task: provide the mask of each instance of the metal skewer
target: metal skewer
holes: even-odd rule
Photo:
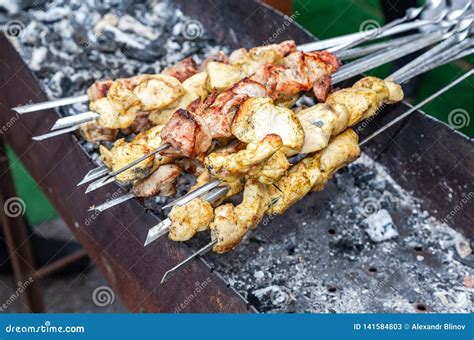
[[[360,142],[360,145],[363,145],[390,127],[409,116],[411,114],[436,98],[461,82],[473,74],[474,70],[470,70],[469,72],[458,78],[446,86],[424,100],[418,104],[414,106],[409,110],[377,131],[370,135]],[[213,240],[206,245],[172,268],[165,273],[161,281],[161,284],[165,282],[173,275],[187,264],[192,260],[197,257],[203,255],[212,249],[212,248],[217,242],[217,240]]]
[[[170,146],[169,144],[164,144],[159,147],[151,152],[137,159],[118,170],[114,172],[109,173],[104,177],[97,180],[90,184],[86,190],[86,193],[90,192],[99,188],[105,185],[114,181],[116,176],[124,172],[143,161],[152,156],[162,151]]]
[[[170,227],[173,222],[168,218],[167,218],[156,225],[150,228],[147,234],[147,237],[144,246],[146,246],[162,236],[168,233]],[[201,198],[211,203],[216,201],[225,195],[226,195],[229,189],[227,186],[223,186],[214,189],[204,194]]]

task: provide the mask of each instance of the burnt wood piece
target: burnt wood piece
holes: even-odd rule
[[[149,213],[136,201],[131,201],[116,209],[112,209],[100,214],[86,212],[92,204],[103,201],[107,197],[115,197],[123,191],[118,185],[112,184],[85,196],[83,187],[75,187],[86,172],[95,166],[80,146],[76,137],[70,134],[41,142],[35,142],[30,137],[47,132],[59,115],[52,109],[20,116],[8,108],[20,105],[48,100],[38,82],[8,40],[2,35],[0,39],[0,117],[1,133],[47,196],[128,309],[134,312],[223,312],[242,313],[254,311],[245,300],[202,260],[195,261],[163,285],[158,284],[164,273],[174,265],[191,254],[191,250],[185,244],[173,242],[164,238],[145,248],[143,244],[149,227],[157,223],[157,218]],[[220,2],[216,5],[211,1],[187,2],[195,4],[193,8],[183,9],[186,15],[197,18],[215,39],[224,41],[233,47],[258,45],[273,35],[285,19],[267,6],[254,1],[244,1]],[[313,37],[293,23],[275,41],[294,39],[300,43],[309,42]],[[206,18],[200,17],[209,10],[218,10]]]
[[[10,166],[3,141],[3,139],[0,135],[0,208],[1,222],[8,249],[9,258],[13,272],[15,281],[22,289],[20,296],[23,306],[28,313],[39,313],[44,311],[43,301],[43,297],[39,283],[34,276],[35,270],[35,263],[26,225],[23,215],[25,207],[17,200],[17,196],[10,170]],[[8,203],[7,200],[13,200]]]

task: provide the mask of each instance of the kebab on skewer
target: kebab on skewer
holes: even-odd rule
[[[281,184],[284,188],[298,183],[286,182],[294,171],[286,157],[300,153],[312,153],[327,149],[331,137],[336,140],[336,136],[349,127],[376,114],[377,110],[386,104],[401,101],[404,97],[400,86],[390,81],[386,81],[373,77],[364,77],[349,88],[333,92],[329,96],[326,104],[319,104],[301,111],[297,114],[288,109],[275,106],[269,100],[262,103],[253,103],[254,99],[249,99],[242,105],[230,128],[241,142],[248,143],[245,149],[233,153],[213,152],[203,160],[207,170],[198,177],[197,188],[217,177],[223,185],[228,186],[229,190],[226,197],[234,195],[251,182],[253,189],[259,183],[264,186],[271,186],[278,191]],[[169,216],[171,223],[167,222],[170,232],[168,237],[178,241],[187,240],[203,228],[198,219],[187,225],[185,221],[192,221],[186,217],[180,217],[183,213],[195,211],[184,206],[174,206]],[[210,203],[198,199],[193,205],[207,206],[203,211],[209,211]],[[304,129],[303,119],[307,119],[307,125]],[[288,198],[284,196],[281,200],[286,202]],[[270,128],[268,121],[274,122]],[[297,145],[292,142],[299,140]],[[282,114],[282,118],[277,115]]]
[[[393,60],[402,55],[408,54],[441,39],[439,35],[428,37],[422,40],[416,40],[411,42],[397,50],[396,53],[389,51],[377,54],[364,59],[362,65],[355,65],[335,73],[332,77],[335,82],[339,82],[353,75],[367,70],[389,61]],[[88,173],[80,184],[99,178],[100,179],[95,182],[88,186],[87,192],[94,190],[104,185],[113,181],[113,177],[116,176],[116,173],[107,173],[105,169],[97,168]],[[170,148],[170,144],[164,142],[159,148],[154,150],[149,156]],[[136,161],[119,170],[119,172],[125,171],[142,160],[143,159],[137,159]],[[170,137],[173,141],[173,133],[178,134],[179,136],[179,131],[175,133],[172,130]],[[199,118],[195,124],[199,130]],[[357,69],[356,73],[352,72],[352,68]],[[186,116],[193,118],[193,114],[189,114]],[[182,118],[188,118],[181,115],[183,117],[176,117],[177,119]],[[181,133],[186,133],[186,131],[181,131]],[[98,177],[105,176],[102,178]]]
[[[367,77],[354,84],[353,89],[369,89],[375,92],[376,96],[372,96],[380,107],[367,104],[374,103],[373,100],[366,101],[365,109],[367,113],[364,114],[359,111],[362,106],[353,104],[361,104],[356,101],[348,100],[350,97],[345,89],[334,93],[334,99],[327,100],[333,106],[343,103],[342,106],[350,107],[349,114],[353,109],[354,116],[360,120],[373,115],[384,105],[384,101],[389,102],[403,99],[403,95],[399,86],[392,81],[385,81],[372,77]],[[419,60],[424,59],[431,64],[431,68],[426,66],[413,68],[410,72],[396,76],[397,81],[402,83],[413,77],[430,69],[435,68],[443,64],[464,56],[469,53],[472,53],[472,49],[465,50],[465,46],[459,45],[451,50],[447,50],[441,54],[435,55],[429,51],[411,63],[419,64]],[[427,99],[387,125],[387,126],[365,139],[362,143],[366,142],[390,126],[394,124],[434,98],[442,92],[453,86],[469,75],[465,75],[450,85]],[[145,245],[151,242],[168,231],[172,221],[168,219],[150,229]],[[292,194],[288,196],[284,195],[279,199],[280,203],[275,202],[275,212],[284,212],[297,195]],[[182,205],[195,197],[199,197],[204,191],[199,192],[199,196],[196,190],[196,195],[186,195],[168,206],[172,206],[177,204]],[[287,176],[280,179],[281,182],[273,186],[280,192],[279,186],[288,187],[294,187],[292,181],[287,179],[293,176]],[[318,188],[318,185],[313,185],[307,186],[311,181],[302,186],[294,186],[297,188],[306,188],[303,192],[310,187]],[[309,111],[318,107],[323,107],[323,104],[318,104],[314,107],[299,113],[303,115]],[[305,168],[306,162],[310,162],[311,158],[302,161],[300,167]],[[347,119],[348,124],[351,120],[350,114]],[[214,181],[212,188],[219,184]],[[339,125],[339,129],[343,129],[344,125]],[[261,184],[269,184],[266,182],[261,180]],[[250,171],[245,177],[249,178]],[[289,173],[294,172],[298,172],[293,169]],[[315,141],[322,140],[316,137]],[[229,178],[229,173],[226,173],[226,177]],[[353,118],[352,123],[357,123]],[[321,131],[321,136],[325,135]],[[323,165],[323,169],[328,168]]]
[[[244,192],[244,197],[241,204],[234,206],[230,203],[219,206],[214,209],[214,216],[210,225],[212,241],[164,274],[161,283],[165,282],[172,274],[181,268],[192,259],[212,249],[218,253],[226,252],[235,248],[240,242],[248,231],[256,226],[262,219],[266,212],[270,215],[281,214],[293,204],[305,196],[308,190],[321,191],[329,180],[337,170],[358,158],[360,154],[360,146],[366,143],[390,127],[404,119],[411,114],[473,74],[473,69],[424,100],[369,136],[359,143],[357,134],[350,128],[332,139],[326,148],[306,157],[293,166],[291,173],[292,180],[288,181],[293,183],[277,191],[271,186],[264,186],[254,180],[247,183]],[[209,212],[205,217],[210,221]],[[277,206],[282,200],[285,204]],[[281,199],[285,196],[290,199]],[[254,209],[259,206],[261,210]]]

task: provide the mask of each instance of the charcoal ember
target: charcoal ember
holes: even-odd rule
[[[354,179],[353,175],[350,172],[346,170],[347,171],[342,171],[338,173],[335,175],[336,183],[337,187],[342,190],[346,190],[346,188],[351,188],[354,184]]]
[[[103,31],[99,36],[97,39],[97,44],[94,45],[102,52],[107,53],[113,53],[118,49],[118,45],[114,38],[114,34],[112,32],[108,31]]]
[[[86,28],[85,28],[81,26],[75,26],[74,29],[73,36],[72,36],[74,41],[78,46],[82,46],[87,47],[90,43],[88,35]]]
[[[128,58],[131,58],[136,60],[145,62],[150,63],[154,62],[165,54],[166,50],[162,48],[158,48],[154,49],[146,47],[147,48],[142,49],[130,46],[121,45],[121,49],[122,53]]]
[[[339,228],[333,227],[336,232],[331,240],[330,239],[329,246],[336,252],[334,253],[339,253],[350,260],[355,260],[356,256],[364,249],[364,237],[363,233],[360,228],[352,225],[343,228]]]

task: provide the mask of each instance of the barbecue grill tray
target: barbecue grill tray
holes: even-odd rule
[[[86,211],[92,204],[103,201],[106,193],[121,190],[115,183],[87,195],[76,185],[85,173],[95,166],[74,135],[66,135],[42,142],[34,142],[31,137],[46,132],[58,117],[57,111],[49,110],[18,117],[9,108],[32,101],[38,102],[47,99],[38,82],[8,40],[2,34],[0,56],[0,99],[0,122],[2,126],[15,121],[3,136],[6,143],[13,149],[59,213],[129,310],[133,312],[221,312],[236,313],[257,312],[254,306],[235,290],[203,259],[196,260],[163,285],[159,284],[162,276],[172,266],[190,255],[191,250],[186,244],[173,242],[164,237],[147,247],[143,247],[148,228],[158,222],[156,217],[148,213],[138,201],[133,200],[99,215]],[[448,126],[418,111],[403,122],[393,127],[362,149],[387,168],[391,174],[401,174],[409,168],[409,174],[398,177],[398,183],[423,201],[423,208],[438,218],[444,218],[464,192],[472,192],[473,153],[471,140],[453,130]],[[275,37],[274,42],[292,39],[301,44],[315,40],[308,32],[276,11],[259,2],[250,0],[230,1],[180,1],[175,2],[185,14],[200,21],[210,37],[232,48],[257,46],[269,41],[269,37]],[[403,103],[385,108],[361,133],[368,134],[408,109],[408,105]],[[469,238],[473,237],[471,209],[466,208],[457,213],[449,222],[450,226]],[[321,207],[321,202],[330,200],[338,191],[333,184],[320,196],[310,196],[300,203],[301,207]],[[291,228],[297,228],[288,217],[281,216],[277,222]],[[190,294],[204,281],[206,286],[190,299]],[[439,264],[433,264],[433,271],[442,273],[443,267]],[[313,236],[315,242],[328,242],[317,234]],[[433,153],[433,143],[440,144]],[[312,210],[305,209],[310,219]],[[446,187],[452,192],[451,196],[446,194]]]

